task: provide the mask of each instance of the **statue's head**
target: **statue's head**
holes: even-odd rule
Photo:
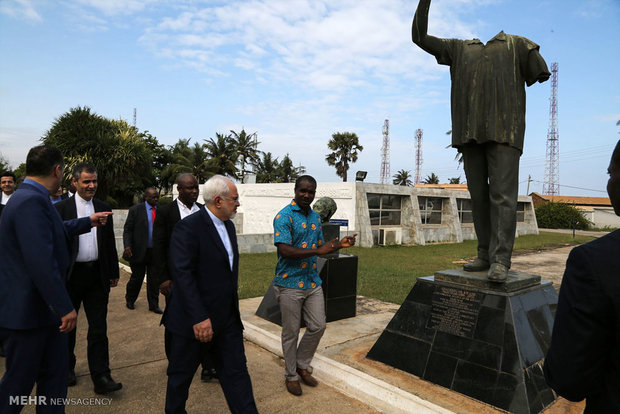
[[[314,203],[313,208],[319,215],[321,218],[321,222],[325,223],[329,222],[329,219],[333,216],[337,209],[336,202],[332,198],[328,197],[322,197]]]

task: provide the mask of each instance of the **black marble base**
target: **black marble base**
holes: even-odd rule
[[[357,256],[339,253],[335,256],[321,256],[317,258],[317,268],[322,281],[322,287],[325,300],[326,321],[330,322],[351,317],[355,317],[356,313],[357,271],[358,260]],[[265,294],[257,310],[256,315],[281,326],[282,322],[280,310],[272,284]]]
[[[550,281],[540,282],[540,276],[511,272],[512,283],[501,285],[487,282],[483,274],[458,270],[438,271],[435,276],[419,278],[403,304],[366,356],[415,375],[421,378],[513,413],[538,413],[557,398],[553,391],[546,385],[542,370],[543,358],[548,350],[558,297]]]

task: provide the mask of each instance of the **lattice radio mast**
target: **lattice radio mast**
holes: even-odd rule
[[[137,108],[134,107],[133,112],[133,126],[136,127],[137,119]]]
[[[545,176],[542,193],[546,195],[560,195],[559,174],[559,134],[557,126],[558,106],[557,88],[558,84],[558,63],[554,62],[551,66],[551,70],[552,74],[551,79],[550,116],[549,126],[547,135],[546,150],[546,157]]]
[[[386,118],[382,129],[383,135],[383,143],[381,151],[382,158],[381,167],[381,184],[389,184],[391,176],[390,171],[389,138],[389,120]]]
[[[414,184],[421,184],[421,168],[423,160],[422,153],[422,146],[423,130],[418,128],[415,132],[416,146],[416,163],[415,180]]]

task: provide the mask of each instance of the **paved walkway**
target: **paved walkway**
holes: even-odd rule
[[[255,399],[260,413],[320,413],[357,414],[382,412],[391,413],[497,413],[504,412],[375,361],[367,360],[365,355],[398,309],[396,305],[358,296],[357,317],[329,323],[313,363],[315,375],[321,383],[317,388],[303,387],[304,395],[296,398],[286,392],[283,382],[283,363],[279,341],[280,327],[253,315],[262,298],[254,298],[241,301],[241,311],[245,326],[246,350],[249,371],[253,382]],[[121,285],[111,291],[108,321],[111,366],[114,379],[123,383],[123,389],[108,396],[99,396],[93,392],[86,361],[86,322],[82,311],[78,327],[77,365],[78,385],[69,389],[68,397],[89,405],[67,405],[67,413],[162,413],[164,408],[167,364],[163,349],[163,327],[159,326],[159,316],[149,312],[144,291],[136,303],[136,311],[128,310],[124,305],[124,288],[129,275],[122,270]],[[513,269],[537,273],[559,286],[570,247],[514,256]],[[229,412],[218,382],[201,383],[198,372],[191,386],[187,409],[189,413],[224,413]],[[582,413],[583,404],[573,404],[561,399],[545,411],[547,414]],[[24,413],[34,413],[34,406],[25,408]],[[5,371],[2,365],[0,375]]]

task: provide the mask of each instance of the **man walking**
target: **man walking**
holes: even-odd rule
[[[88,323],[87,354],[90,373],[96,393],[104,394],[121,389],[123,385],[112,380],[109,365],[109,347],[107,335],[107,314],[110,288],[117,286],[119,278],[118,258],[115,242],[112,217],[110,217],[105,225],[73,239],[71,247],[72,258],[75,262],[72,267],[67,285],[67,289],[74,307],[78,312],[83,302]],[[79,163],[73,168],[72,181],[76,188],[75,196],[56,203],[55,206],[63,220],[86,217],[96,212],[112,211],[108,204],[94,198],[98,186],[96,169],[93,164]],[[75,355],[76,334],[73,330],[69,335],[68,351],[70,359],[70,365],[67,382],[70,387],[77,383],[75,372],[76,359]]]
[[[153,231],[159,197],[158,191],[153,187],[148,187],[144,193],[144,202],[136,204],[129,209],[127,219],[124,226],[123,238],[124,248],[123,258],[129,261],[131,269],[131,276],[126,287],[126,305],[128,309],[135,310],[135,302],[139,294],[146,272],[147,278],[147,298],[149,306],[149,311],[159,314],[163,313],[159,306],[159,285],[153,272],[152,259]]]
[[[211,342],[215,365],[228,406],[232,413],[257,413],[246,362],[238,297],[238,268],[239,256],[234,225],[231,220],[235,215],[239,202],[237,188],[231,180],[217,174],[204,184],[203,197],[206,205],[198,212],[178,222],[173,231],[170,243],[170,269],[174,280],[164,322],[171,335],[165,412],[169,414],[184,413],[190,385],[201,358],[202,343]]]
[[[198,182],[192,174],[185,173],[177,176],[177,184],[178,198],[172,202],[158,209],[153,232],[153,266],[159,285],[160,292],[165,296],[167,304],[172,284],[172,277],[169,271],[168,263],[170,239],[173,229],[177,222],[186,217],[199,211],[202,204],[196,202],[199,194]],[[213,378],[218,378],[215,370],[209,350],[209,344],[203,344],[203,355],[201,359],[202,370],[201,375],[201,380],[206,382]],[[169,357],[171,333],[165,328],[165,355]]]
[[[64,163],[62,154],[57,148],[43,145],[30,149],[26,161],[26,178],[4,210],[0,224],[0,250],[3,256],[0,274],[0,335],[4,340],[6,356],[6,371],[0,383],[0,413],[18,413],[24,407],[19,402],[30,395],[35,383],[37,384],[36,395],[46,400],[66,398],[67,390],[66,376],[69,368],[66,333],[74,330],[77,320],[77,314],[65,286],[67,276],[71,261],[67,236],[88,232],[92,226],[105,225],[110,212],[96,213],[90,216],[63,223],[51,203],[49,196],[60,184],[63,175]],[[64,413],[64,405],[37,406],[37,412]],[[11,404],[11,398],[17,398],[18,403]]]
[[[16,185],[16,179],[15,174],[9,171],[4,172],[0,173],[0,189],[2,190],[0,194],[0,204],[5,205],[8,201],[15,191]]]
[[[274,228],[274,243],[277,247],[278,261],[274,283],[275,294],[280,306],[282,318],[282,345],[285,362],[285,384],[288,392],[299,397],[302,393],[299,378],[307,385],[317,387],[318,383],[311,373],[309,367],[326,326],[324,297],[317,268],[317,255],[329,254],[342,248],[352,247],[355,243],[355,235],[344,237],[340,242],[336,239],[324,243],[320,216],[310,206],[315,196],[317,184],[315,179],[307,174],[297,178],[294,189],[296,197],[275,216],[273,224]],[[302,315],[306,324],[306,331],[298,345],[298,340]]]

